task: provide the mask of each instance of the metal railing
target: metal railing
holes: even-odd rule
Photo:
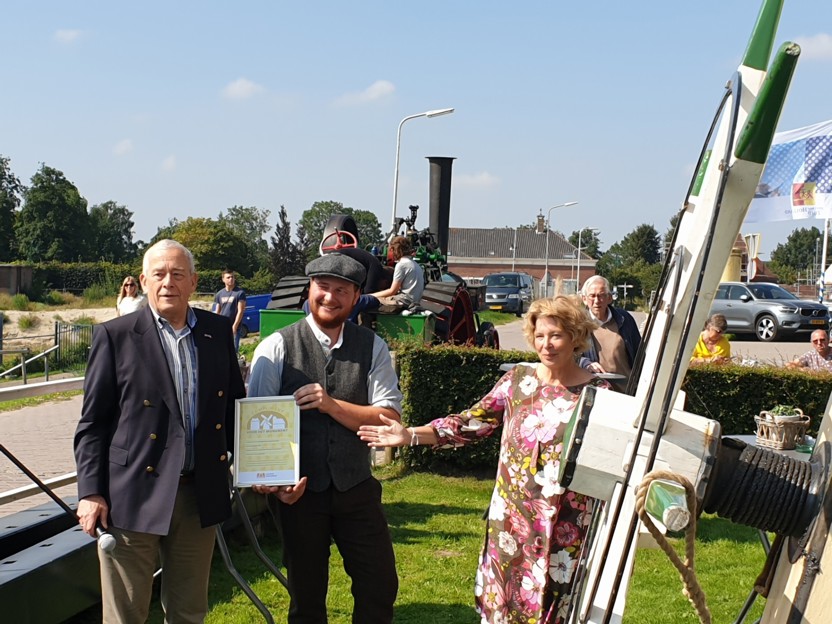
[[[0,493],[0,507],[8,503],[14,502],[37,495],[42,494],[43,491],[38,484],[31,484]],[[44,484],[53,490],[64,486],[73,484],[77,482],[77,472],[72,472],[43,481]]]
[[[26,360],[25,357],[30,352],[29,348],[10,350],[0,350],[0,356],[7,354],[17,354],[22,356],[22,362],[0,373],[0,378],[10,374],[19,369],[21,372],[22,383],[27,385],[27,366],[42,358],[44,361],[44,369],[46,382],[49,380],[49,355],[58,349],[58,344]]]
[[[28,384],[27,367],[42,358],[44,363],[45,380],[49,381],[50,367],[50,355],[55,354],[52,358],[53,368],[62,368],[85,362],[92,339],[92,325],[83,325],[67,323],[56,321],[54,332],[51,336],[54,340],[53,346],[34,356],[26,358],[31,352],[30,348],[10,349],[0,349],[0,355],[20,355],[22,362],[0,373],[0,379],[7,377],[20,370],[23,385]],[[50,336],[39,336],[36,338],[46,338]]]

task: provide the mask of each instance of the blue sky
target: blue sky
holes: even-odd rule
[[[406,115],[452,106],[455,114],[406,122],[401,134],[398,214],[404,216],[409,203],[424,207],[417,225],[427,226],[428,156],[454,156],[451,226],[498,227],[532,223],[539,211],[570,200],[580,204],[552,211],[552,227],[568,233],[583,226],[599,228],[603,250],[642,223],[651,223],[663,234],[682,201],[702,142],[721,93],[741,57],[759,8],[758,0],[599,2],[315,2],[68,2],[5,1],[0,31],[4,86],[0,109],[0,154],[11,159],[11,170],[27,183],[42,162],[63,171],[91,205],[113,199],[134,212],[136,238],[148,239],[172,217],[213,216],[235,204],[270,209],[273,223],[282,204],[293,223],[317,200],[333,200],[375,213],[386,229],[390,223],[397,126]],[[832,118],[832,1],[786,0],[777,41],[801,42],[804,50],[779,127],[783,131]],[[822,224],[818,220],[755,225],[746,231],[762,232],[763,258],[795,228]]]

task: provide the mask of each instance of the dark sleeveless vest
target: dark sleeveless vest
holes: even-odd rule
[[[322,348],[307,321],[303,320],[279,331],[285,342],[285,352],[281,382],[281,395],[290,395],[302,386],[311,383],[320,383],[331,397],[359,405],[369,405],[367,381],[372,361],[373,345],[375,334],[369,330],[347,322],[343,327],[343,345],[334,351],[328,365]],[[345,427],[329,416],[313,409],[300,411],[300,474],[308,479],[307,486],[311,491],[320,492],[333,485],[339,491],[348,490],[371,476],[368,445],[360,440],[355,432]]]

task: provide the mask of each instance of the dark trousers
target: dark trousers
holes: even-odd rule
[[[325,624],[327,620],[326,601],[331,541],[335,542],[343,559],[345,570],[352,580],[351,590],[354,600],[352,623],[357,624],[389,624],[393,618],[393,608],[398,588],[394,554],[389,529],[381,503],[381,485],[376,479],[370,478],[347,491],[339,492],[333,486],[322,492],[306,491],[294,505],[279,504],[284,553],[290,595],[289,624]]]

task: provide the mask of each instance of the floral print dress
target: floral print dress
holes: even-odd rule
[[[485,541],[476,576],[476,607],[484,624],[553,624],[561,621],[569,607],[576,563],[583,545],[593,501],[562,488],[557,480],[564,431],[584,386],[566,388],[542,384],[536,376],[534,367],[519,365],[505,375],[484,398],[467,411],[430,422],[439,437],[438,447],[460,446],[490,435],[502,425],[503,429],[496,481],[489,508]],[[610,387],[604,380],[591,380],[587,385]]]

